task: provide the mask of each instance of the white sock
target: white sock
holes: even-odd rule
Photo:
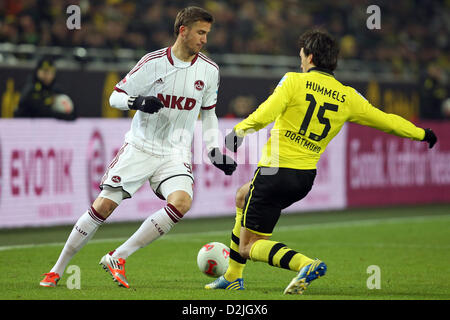
[[[165,207],[157,211],[147,218],[136,232],[124,243],[111,253],[114,258],[121,258],[126,259],[133,253],[139,249],[146,246],[163,235],[171,230],[171,228],[184,216],[172,205],[168,203]]]
[[[90,240],[104,220],[92,207],[82,215],[75,224],[56,263],[50,272],[55,272],[62,276],[64,271],[66,267],[69,262],[78,251]]]

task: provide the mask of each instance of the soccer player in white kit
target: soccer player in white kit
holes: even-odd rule
[[[219,68],[213,61],[200,52],[206,41],[214,18],[204,9],[196,7],[189,7],[180,11],[175,19],[174,31],[177,38],[173,46],[152,52],[144,56],[128,74],[116,86],[110,98],[110,106],[123,110],[138,110],[132,120],[131,129],[126,133],[124,144],[106,170],[100,186],[102,190],[92,205],[77,221],[55,265],[40,283],[41,286],[52,287],[56,286],[69,261],[89,240],[104,221],[124,199],[130,198],[147,180],[155,193],[161,198],[167,200],[167,205],[150,215],[130,238],[117,248],[101,258],[100,265],[110,273],[119,286],[129,287],[125,274],[125,261],[131,254],[168,232],[184,215],[190,208],[193,196],[193,183],[194,179],[191,164],[191,145],[196,121],[201,113],[203,135],[209,158],[213,164],[227,175],[231,175],[237,166],[233,159],[221,153],[218,147],[218,122],[215,112],[219,82]]]

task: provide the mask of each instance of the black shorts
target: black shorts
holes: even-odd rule
[[[250,186],[249,192],[246,197],[242,221],[242,226],[250,230],[259,234],[270,236],[280,216],[282,210],[288,207],[292,204],[304,198],[312,188],[316,174],[316,170],[303,170],[287,168],[273,168],[259,167],[256,171]]]

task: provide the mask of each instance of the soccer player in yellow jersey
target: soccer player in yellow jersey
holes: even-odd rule
[[[311,282],[326,273],[327,265],[319,259],[314,260],[288,247],[284,244],[269,239],[283,209],[304,198],[312,188],[316,172],[317,162],[329,143],[347,121],[365,125],[394,135],[428,143],[431,149],[438,139],[431,129],[422,129],[399,116],[386,113],[374,107],[353,88],[342,84],[334,78],[333,72],[336,68],[339,48],[335,40],[324,32],[314,30],[304,33],[300,38],[300,56],[302,73],[289,72],[285,74],[271,96],[258,107],[256,111],[235,126],[233,130],[225,139],[226,147],[235,152],[246,134],[257,131],[275,121],[270,137],[265,146],[253,179],[238,190],[236,197],[236,218],[231,240],[229,268],[225,274],[206,286],[206,289],[244,290],[243,271],[247,259],[264,262],[276,267],[292,270],[298,273],[284,290],[284,294],[301,294]]]

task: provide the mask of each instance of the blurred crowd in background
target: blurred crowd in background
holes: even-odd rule
[[[206,49],[210,53],[258,54],[296,56],[299,51],[297,41],[300,34],[313,27],[319,27],[328,31],[340,41],[340,59],[357,59],[369,63],[373,62],[381,64],[394,74],[415,74],[423,86],[427,106],[437,99],[441,101],[447,97],[450,69],[450,0],[414,0],[376,1],[381,13],[381,29],[368,29],[366,23],[371,13],[367,13],[368,2],[363,0],[326,0],[318,1],[296,0],[200,0],[196,1],[156,0],[141,0],[137,1],[123,0],[2,0],[0,4],[0,43],[29,44],[45,46],[75,47],[116,49],[125,48],[147,51],[152,51],[172,44],[174,40],[173,25],[177,12],[188,5],[202,6],[213,14],[215,21]],[[77,30],[68,30],[66,23],[68,15],[65,8],[74,4],[81,8],[81,28]],[[425,113],[424,117],[434,118],[438,116]],[[235,104],[243,104],[246,100],[241,99]]]
[[[450,2],[443,0],[414,0],[378,1],[381,12],[381,29],[370,30],[366,27],[368,2],[363,0],[328,0],[318,1],[296,0],[213,0],[186,1],[166,0],[142,0],[138,1],[120,0],[2,0],[0,7],[0,42],[27,43],[44,46],[59,46],[68,47],[81,46],[91,48],[129,48],[150,51],[169,45],[173,40],[173,22],[178,11],[188,5],[202,6],[211,12],[216,20],[207,48],[209,52],[218,53],[298,55],[297,39],[300,34],[311,27],[323,27],[341,41],[341,58],[348,59],[356,58],[368,61],[378,61],[390,64],[394,72],[416,71],[431,61],[448,71],[449,67]],[[82,28],[74,31],[68,30],[66,23],[67,16],[66,9],[71,3],[81,7],[82,19]]]

